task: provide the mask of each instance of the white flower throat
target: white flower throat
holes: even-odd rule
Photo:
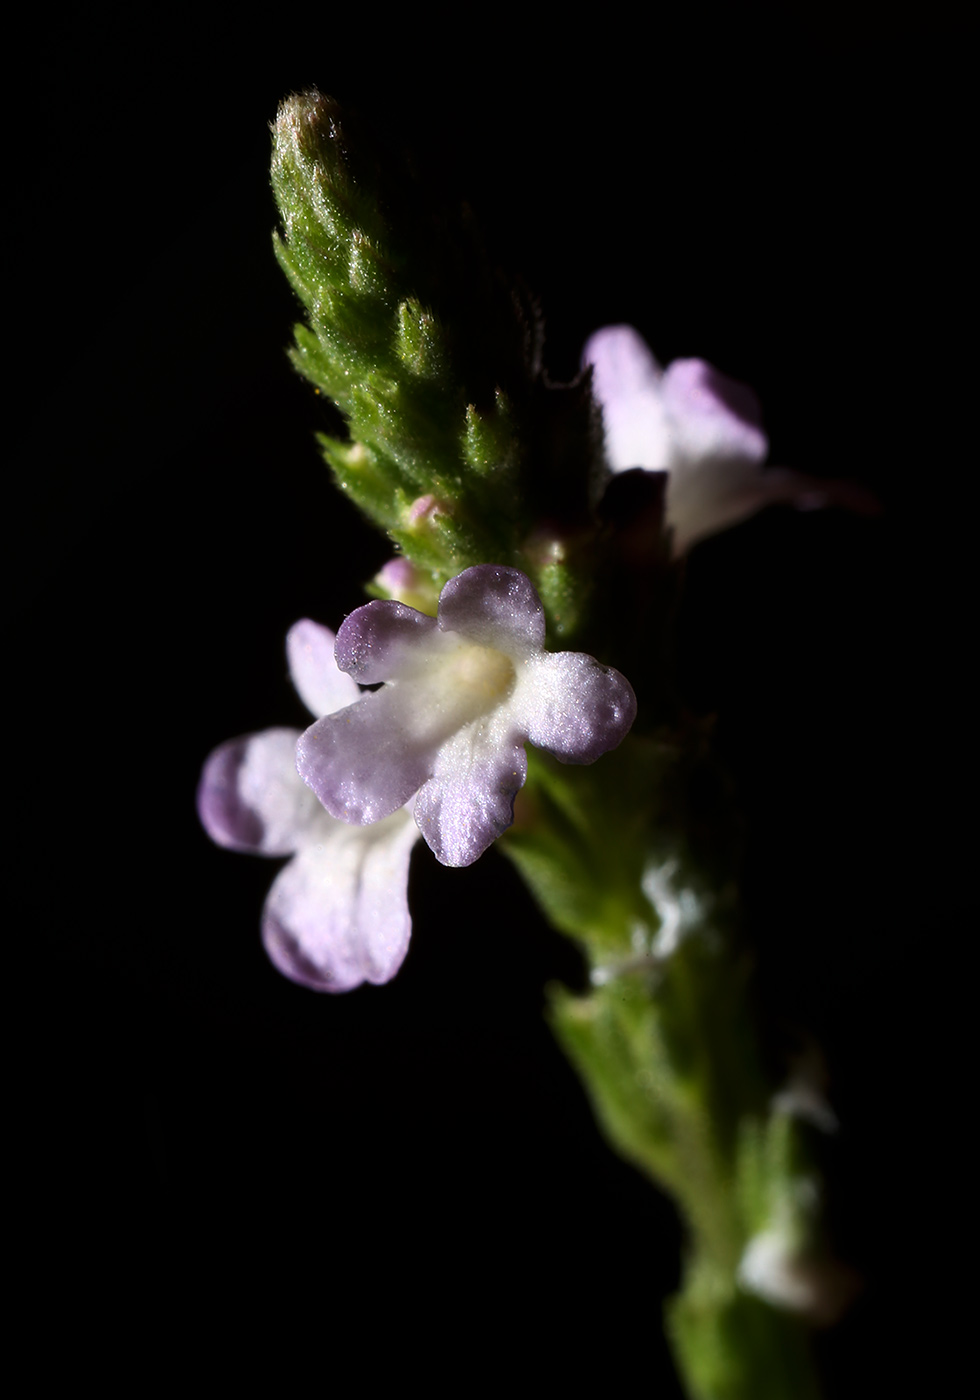
[[[515,667],[510,657],[495,649],[470,643],[461,643],[456,652],[443,663],[442,676],[445,684],[481,707],[489,708],[503,700],[510,694],[516,679]]]

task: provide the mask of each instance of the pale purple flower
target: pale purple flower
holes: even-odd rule
[[[807,510],[835,503],[868,514],[878,507],[869,492],[852,483],[814,478],[783,468],[763,468],[770,446],[761,425],[760,405],[753,391],[698,359],[676,360],[663,370],[635,328],[618,324],[600,329],[586,342],[582,363],[593,367],[593,390],[602,408],[608,464],[615,473],[638,467],[667,474],[666,523],[671,530],[673,554],[682,555],[698,540],[729,527],[770,504],[787,502]]]
[[[424,837],[442,864],[462,867],[473,862],[513,821],[513,799],[525,781],[527,740],[568,763],[590,763],[620,742],[633,722],[637,705],[631,686],[620,674],[582,653],[543,651],[546,618],[530,579],[515,569],[489,564],[469,568],[444,585],[435,619],[394,600],[374,601],[354,611],[339,629],[336,651],[337,666],[362,683],[388,682],[345,709],[321,719],[303,734],[296,751],[299,772],[332,816],[360,826],[383,819],[416,795],[413,814]]]
[[[261,937],[272,962],[288,977],[315,990],[346,991],[364,982],[385,983],[395,975],[406,954],[411,929],[406,890],[410,853],[419,833],[408,811],[395,809],[379,824],[359,829],[330,817],[296,773],[296,748],[300,730],[278,728],[228,741],[214,750],[204,765],[197,795],[198,814],[208,834],[219,844],[233,849],[271,856],[293,856],[272,884],[263,912]],[[339,671],[334,660],[334,633],[305,619],[291,629],[286,640],[289,670],[299,695],[314,715],[322,716],[347,706],[361,694],[353,679]]]

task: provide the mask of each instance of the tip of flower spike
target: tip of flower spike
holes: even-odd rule
[[[308,161],[329,153],[333,156],[331,164],[342,170],[346,163],[346,148],[341,121],[341,108],[334,99],[313,88],[298,94],[292,94],[281,102],[272,128],[278,152],[284,145]]]

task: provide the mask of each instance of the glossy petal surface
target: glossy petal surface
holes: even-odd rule
[[[513,568],[488,564],[471,567],[447,582],[440,595],[438,621],[440,629],[458,633],[481,645],[501,650],[512,656],[524,656],[541,650],[545,639],[545,616],[537,592],[525,574]]]
[[[321,719],[303,734],[296,749],[296,769],[332,817],[361,826],[387,817],[409,800],[433,770],[439,737],[427,732],[411,693],[410,685],[386,687],[335,714]]]
[[[527,761],[523,746],[524,735],[516,735],[508,715],[504,714],[470,724],[458,732],[440,749],[432,778],[423,786],[415,802],[415,817],[424,838],[440,862],[453,867],[467,866],[475,861],[512,823],[514,797],[526,781]]]
[[[336,663],[339,669],[364,685],[401,679],[416,673],[419,662],[419,642],[430,640],[438,627],[435,619],[395,600],[376,600],[357,609],[346,618],[338,633],[336,651]]]

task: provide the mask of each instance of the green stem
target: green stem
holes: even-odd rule
[[[698,744],[632,738],[592,769],[563,768],[538,755],[532,760],[528,793],[505,847],[554,923],[577,939],[588,961],[593,989],[583,996],[552,987],[550,1018],[554,1033],[584,1082],[599,1124],[613,1147],[674,1199],[687,1226],[688,1243],[682,1291],[668,1303],[666,1326],[678,1369],[691,1400],[818,1400],[802,1310],[820,1311],[830,1273],[817,1267],[819,1182],[809,1160],[804,1127],[782,1107],[775,1107],[759,1054],[749,992],[750,962],[741,949],[729,865],[718,847],[699,846],[699,830],[717,830],[718,787],[705,782],[705,757]]]

